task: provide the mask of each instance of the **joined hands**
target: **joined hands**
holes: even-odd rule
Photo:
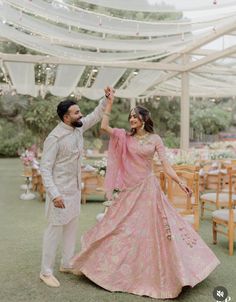
[[[104,90],[106,98],[110,101],[113,101],[115,91],[112,87],[108,86],[104,89]]]

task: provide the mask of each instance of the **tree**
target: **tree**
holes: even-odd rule
[[[42,147],[43,142],[46,137],[51,130],[55,127],[58,122],[58,118],[57,116],[56,109],[58,102],[58,98],[50,95],[49,95],[44,99],[40,98],[42,97],[35,98],[33,102],[28,106],[27,111],[24,112],[23,117],[25,123],[35,136],[36,136],[38,145]]]
[[[149,109],[156,128],[157,134],[158,132],[161,136],[165,136],[166,132],[169,131],[173,133],[174,135],[178,137],[180,133],[180,104],[179,99],[175,98],[169,100],[165,97],[161,97],[160,101],[154,101],[147,103],[143,105]]]
[[[225,110],[224,108],[224,104],[221,102],[217,104],[203,101],[201,104],[196,104],[196,103],[191,106],[191,126],[195,132],[195,136],[198,136],[200,134],[206,134],[211,135],[216,134],[228,128],[232,121],[232,113]]]

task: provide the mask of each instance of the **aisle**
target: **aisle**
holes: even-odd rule
[[[149,298],[141,297],[120,293],[110,293],[98,287],[86,279],[71,275],[59,273],[57,270],[59,266],[59,254],[55,267],[55,274],[61,282],[61,287],[57,289],[48,288],[38,279],[40,263],[42,235],[45,223],[44,216],[44,204],[37,200],[23,201],[18,198],[22,192],[20,185],[24,182],[21,176],[21,164],[19,159],[0,159],[0,239],[0,301],[3,302],[47,302],[51,301],[64,302],[126,302],[153,301]],[[199,301],[210,302],[214,301],[212,297],[212,292],[215,286],[219,285],[226,286],[231,296],[236,300],[236,290],[234,286],[236,278],[236,270],[232,268],[232,264],[235,268],[236,258],[236,251],[233,257],[229,257],[227,253],[226,243],[222,237],[220,240],[220,244],[216,246],[211,246],[211,225],[209,221],[205,221],[201,226],[201,233],[206,241],[216,253],[222,263],[216,271],[206,280],[193,289],[188,289],[183,292],[179,298],[173,301],[183,301],[190,302]],[[77,250],[79,250],[79,238],[83,232],[95,223],[95,215],[103,210],[101,203],[93,202],[89,202],[82,206],[82,211],[80,219]]]

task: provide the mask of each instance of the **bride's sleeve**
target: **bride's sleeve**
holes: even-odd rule
[[[125,159],[126,151],[125,145],[126,139],[126,133],[124,129],[113,128],[112,134],[110,135],[110,139],[108,149],[108,153],[107,168],[105,180],[105,188],[106,194],[108,199],[111,199],[113,191],[116,187],[119,173],[118,173],[121,168],[122,164],[122,159],[126,160]]]
[[[125,129],[115,128],[114,127],[111,135],[110,138],[110,144],[114,145],[113,146],[113,148],[118,148],[122,146],[124,142],[126,136],[126,132]]]
[[[157,135],[157,137],[155,145],[155,151],[156,151],[161,162],[165,161],[167,160],[166,155],[165,147],[161,138]]]

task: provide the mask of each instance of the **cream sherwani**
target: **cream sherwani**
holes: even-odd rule
[[[80,211],[81,191],[81,162],[83,147],[83,132],[85,131],[101,120],[104,109],[107,101],[103,98],[93,112],[82,119],[83,125],[81,128],[74,128],[62,122],[55,127],[45,140],[41,164],[41,172],[46,192],[46,216],[48,221],[48,225],[44,235],[43,254],[41,273],[48,274],[52,274],[56,251],[59,242],[62,235],[63,241],[63,248],[62,263],[64,267],[69,267],[69,259],[73,256],[74,252],[76,237],[77,221],[76,217],[78,216]],[[54,207],[52,200],[61,195],[65,205],[63,209]]]

